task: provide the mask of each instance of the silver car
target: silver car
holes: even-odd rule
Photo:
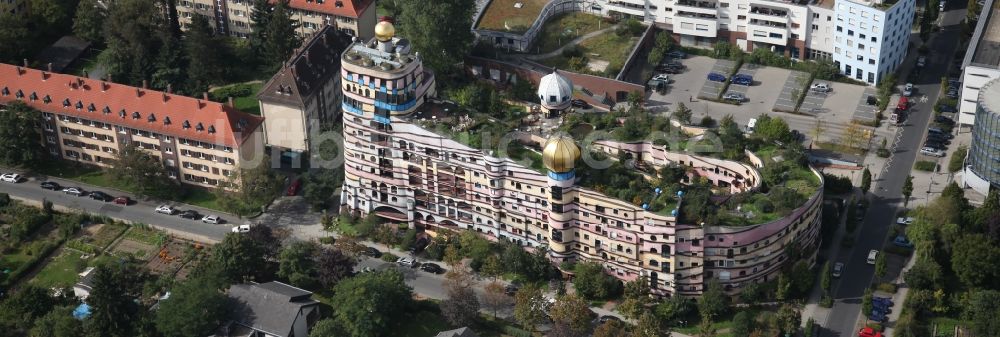
[[[742,93],[734,92],[729,92],[725,94],[721,97],[725,100],[735,101],[737,102],[741,102],[745,101],[745,97]]]
[[[833,277],[838,278],[842,275],[844,267],[844,264],[841,262],[836,262],[833,268],[832,275]]]

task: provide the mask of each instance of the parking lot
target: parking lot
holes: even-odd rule
[[[724,86],[724,82],[709,81],[707,78],[708,74],[707,73],[702,76],[707,79],[696,97],[706,99],[716,99],[719,95]],[[734,61],[726,60],[717,60],[709,72],[720,74],[728,78],[735,65]]]

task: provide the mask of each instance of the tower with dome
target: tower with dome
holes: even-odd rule
[[[573,84],[569,79],[559,73],[557,69],[551,73],[542,77],[539,82],[537,90],[537,95],[541,103],[541,107],[548,113],[553,114],[560,112],[570,107],[573,95]]]

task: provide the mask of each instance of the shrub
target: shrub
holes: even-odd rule
[[[824,173],[824,188],[825,192],[835,194],[842,194],[850,192],[853,188],[853,185],[849,177],[837,176],[830,174]]]
[[[616,34],[620,36],[636,36],[640,35],[644,31],[644,27],[641,22],[635,19],[626,19],[616,30]]]
[[[336,240],[334,237],[330,236],[326,237],[323,237],[319,239],[320,243],[325,244],[333,244],[337,241]]]
[[[238,84],[217,89],[209,94],[211,100],[218,102],[223,102],[227,101],[229,97],[238,97],[249,96],[253,94],[252,85],[250,84]]]
[[[923,161],[917,161],[914,166],[914,169],[922,171],[931,172],[935,171],[937,165],[935,162],[929,161],[925,161],[921,160]]]
[[[10,204],[11,199],[7,193],[0,193],[0,207],[4,207]]]
[[[888,149],[884,148],[878,148],[876,152],[877,156],[883,158],[888,158],[891,154],[891,153]]]
[[[760,212],[769,213],[774,211],[774,204],[770,200],[765,197],[757,199],[754,203],[755,206]]]
[[[967,154],[968,148],[965,146],[961,146],[954,152],[953,152],[948,165],[948,171],[952,173],[962,170],[964,163],[965,158]]]
[[[711,117],[710,116],[706,116],[702,118],[700,125],[707,128],[713,127],[716,125],[716,121]]]
[[[386,262],[395,262],[397,261],[399,257],[391,253],[385,252],[380,258],[380,259]]]
[[[897,285],[893,283],[883,282],[885,283],[879,283],[877,286],[877,290],[888,293],[895,293],[897,290]]]
[[[564,48],[561,53],[563,57],[570,58],[583,56],[583,54],[578,45],[572,45]]]

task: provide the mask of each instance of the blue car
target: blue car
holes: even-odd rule
[[[733,84],[745,86],[749,86],[753,83],[751,79],[734,77],[731,82]]]
[[[726,77],[726,76],[721,74],[712,72],[707,75],[707,79],[710,81],[719,82],[725,82],[727,78]]]
[[[915,246],[904,236],[901,235],[894,238],[893,243],[894,245],[905,248],[912,248]]]
[[[873,297],[873,303],[877,303],[882,302],[880,303],[885,303],[889,306],[895,305],[894,304],[894,303],[890,298],[886,297]]]

